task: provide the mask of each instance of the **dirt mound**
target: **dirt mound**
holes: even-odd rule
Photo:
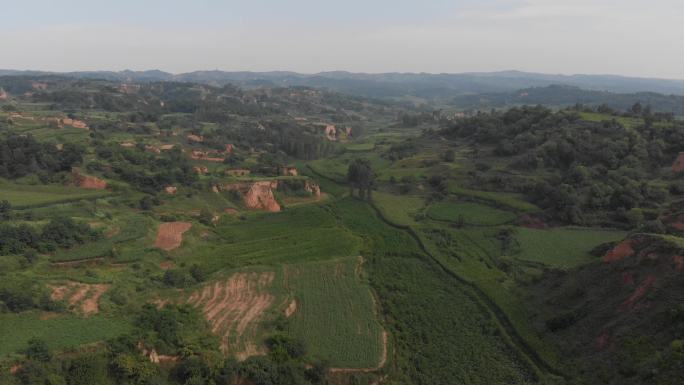
[[[81,174],[78,170],[72,170],[72,176],[75,184],[81,188],[90,189],[103,190],[107,188],[107,182],[103,180],[96,177]]]
[[[203,175],[208,173],[209,171],[207,167],[205,166],[194,166],[193,169],[194,172],[200,175]]]
[[[174,195],[177,191],[177,187],[173,186],[166,186],[164,189],[164,191],[168,194]]]
[[[684,172],[684,153],[680,153],[682,154],[679,154],[672,166],[672,170],[677,173],[679,173]]]
[[[5,89],[0,88],[0,100],[4,101],[8,99],[9,97],[8,93],[4,90]]]
[[[75,282],[69,282],[63,285],[50,285],[52,291],[51,298],[56,301],[60,301],[64,300],[68,303],[69,307],[86,315],[95,314],[99,312],[99,299],[111,286],[107,284],[87,284]]]
[[[48,84],[46,83],[33,81],[31,84],[32,88],[35,90],[47,90],[48,86]]]
[[[203,140],[204,140],[202,136],[191,134],[190,134],[186,136],[186,137],[189,142],[203,142]]]
[[[186,222],[168,222],[160,224],[155,242],[155,247],[168,251],[178,248],[181,244],[183,239],[183,234],[191,228],[193,224]]]
[[[330,141],[336,141],[337,139],[337,133],[336,126],[334,125],[329,124],[325,127],[325,131],[326,138]]]
[[[278,187],[278,181],[260,181],[252,184],[252,185],[248,191],[244,196],[244,203],[249,208],[263,210],[273,212],[277,212],[282,209],[276,200],[272,190]]]
[[[290,317],[296,312],[297,308],[297,303],[296,299],[293,299],[284,312],[285,317],[288,318]]]
[[[274,272],[267,272],[259,273],[253,272],[251,273],[235,273],[227,280],[213,283],[195,292],[188,298],[187,302],[201,309],[204,315],[212,327],[212,331],[221,337],[221,348],[224,353],[235,355],[242,360],[252,355],[265,353],[258,349],[256,344],[259,325],[268,310],[273,304],[275,297],[269,291],[275,276]]]

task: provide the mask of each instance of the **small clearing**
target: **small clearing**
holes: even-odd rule
[[[188,303],[200,308],[212,327],[212,331],[221,337],[221,349],[226,354],[233,354],[239,359],[245,359],[250,356],[266,353],[257,347],[257,336],[259,325],[266,313],[273,303],[275,298],[269,291],[275,276],[275,272],[234,273],[227,281],[218,281],[194,292],[188,299]]]
[[[173,250],[181,246],[183,238],[183,234],[191,228],[193,224],[186,222],[168,222],[160,224],[155,244],[155,247],[168,251]]]

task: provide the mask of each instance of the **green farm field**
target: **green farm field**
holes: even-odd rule
[[[443,221],[457,222],[462,217],[464,224],[475,225],[481,225],[490,226],[508,224],[516,219],[516,215],[510,212],[471,202],[439,202],[430,206],[427,213],[430,218]]]
[[[116,337],[131,330],[129,322],[119,318],[108,318],[97,316],[86,318],[69,315],[54,315],[29,312],[18,314],[0,314],[0,342],[0,356],[17,353],[26,346],[28,341],[33,338],[43,339],[51,349],[62,349],[71,348]]]
[[[526,228],[517,228],[515,236],[521,246],[518,258],[529,261],[537,262],[556,267],[565,268],[571,268],[589,262],[595,258],[590,255],[590,251],[595,247],[603,243],[618,241],[624,238],[626,234],[624,231],[616,231],[573,228],[534,229]]]
[[[289,333],[305,341],[311,358],[328,362],[334,367],[355,368],[372,368],[380,366],[386,355],[383,345],[382,329],[376,317],[377,311],[369,286],[364,277],[361,256],[295,265],[284,265],[285,285],[297,304],[297,309],[290,319]]]

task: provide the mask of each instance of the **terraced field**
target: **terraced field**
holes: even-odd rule
[[[188,303],[200,309],[210,324],[212,332],[218,335],[221,340],[221,350],[225,353],[244,359],[250,356],[265,353],[264,349],[259,340],[262,323],[267,312],[274,303],[275,297],[271,292],[271,287],[275,276],[275,272],[239,272],[232,275],[226,280],[212,282],[192,293],[187,300]]]

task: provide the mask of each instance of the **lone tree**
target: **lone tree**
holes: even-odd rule
[[[355,159],[348,167],[347,179],[350,186],[350,192],[353,197],[354,189],[358,189],[358,194],[361,199],[371,199],[371,193],[375,180],[375,175],[368,160],[362,159]]]

